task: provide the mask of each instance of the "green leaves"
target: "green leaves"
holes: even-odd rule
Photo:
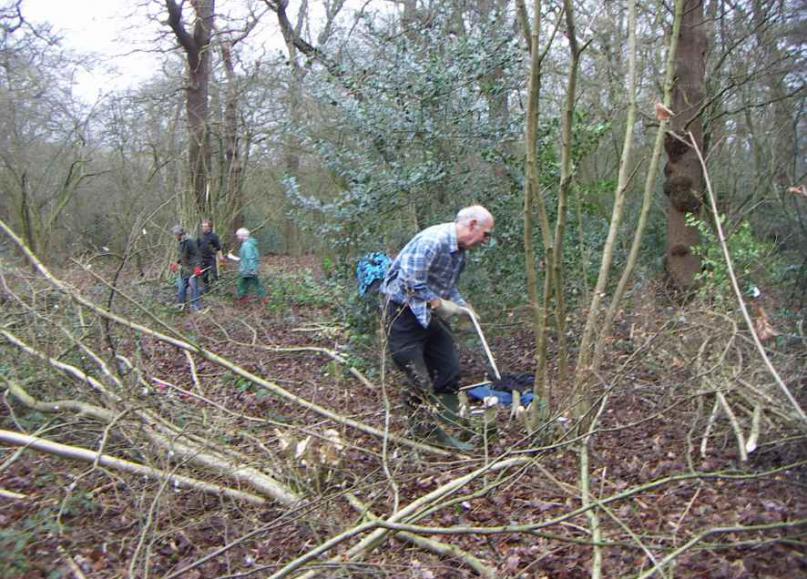
[[[724,229],[729,231],[726,241],[728,249],[740,287],[751,287],[769,281],[773,281],[784,273],[784,266],[776,256],[774,244],[757,238],[754,234],[750,224],[744,220],[732,228],[727,228],[727,217],[721,214],[720,219]],[[702,271],[695,277],[701,285],[700,292],[702,297],[714,299],[718,304],[729,304],[733,302],[727,265],[714,229],[705,221],[699,219],[693,215],[687,215],[687,224],[698,229],[702,241],[693,250],[702,260]]]
[[[351,55],[356,63],[340,77],[310,75],[310,93],[326,116],[326,125],[312,116],[296,127],[300,140],[317,155],[341,190],[335,195],[316,192],[300,195],[307,188],[291,179],[285,181],[286,193],[295,205],[294,215],[302,225],[321,233],[330,245],[342,253],[380,248],[386,239],[405,239],[424,224],[451,219],[455,211],[472,200],[485,202],[510,186],[495,175],[493,161],[508,156],[508,143],[520,139],[521,123],[504,123],[494,112],[497,107],[506,108],[508,95],[521,81],[517,47],[505,29],[477,30],[458,36],[444,32],[451,26],[450,15],[437,13],[429,26],[402,34],[391,34],[375,22],[363,21],[363,34],[369,39],[362,51]]]

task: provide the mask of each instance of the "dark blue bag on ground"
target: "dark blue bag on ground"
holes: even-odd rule
[[[532,390],[535,381],[534,374],[502,374],[500,380],[478,386],[466,392],[471,398],[481,401],[488,397],[496,397],[498,400],[498,404],[505,406],[511,406],[513,401],[513,391],[519,391],[521,395],[520,398],[520,404],[525,407],[533,401],[534,397]]]

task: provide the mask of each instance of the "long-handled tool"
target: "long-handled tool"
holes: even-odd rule
[[[497,380],[501,380],[501,376],[496,365],[494,358],[483,333],[480,325],[473,311],[468,308],[462,307],[461,309],[466,313],[471,320],[479,336],[493,371]]]

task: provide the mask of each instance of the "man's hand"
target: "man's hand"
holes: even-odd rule
[[[203,272],[201,267],[197,266],[194,269],[193,275],[197,277],[198,277],[202,276]]]
[[[169,265],[169,269],[172,273],[176,273],[179,269],[179,264],[175,262]]]
[[[456,315],[466,313],[465,309],[454,302],[444,299],[440,299],[438,304],[435,307],[432,301],[433,311],[438,315],[445,320],[447,320]]]

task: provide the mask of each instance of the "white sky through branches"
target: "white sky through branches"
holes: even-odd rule
[[[99,61],[92,71],[81,71],[75,78],[74,93],[87,103],[93,103],[106,93],[133,88],[150,79],[159,77],[167,56],[166,51],[176,47],[176,41],[165,23],[167,15],[164,0],[22,0],[22,11],[25,19],[34,24],[51,24],[53,33],[60,37],[64,47],[78,54],[94,54]],[[260,24],[250,34],[249,39],[242,48],[247,56],[276,51],[285,55],[285,48],[273,13],[263,13]],[[231,25],[240,28],[243,24],[248,3],[243,0],[216,0],[217,25],[227,28]],[[309,2],[308,8],[311,30],[316,34],[324,17],[321,4],[317,2]],[[286,11],[295,22],[302,2],[291,1]],[[368,2],[348,1],[342,16],[352,11],[348,7],[366,6]],[[256,11],[264,12],[267,7],[260,2],[252,2]],[[186,3],[185,12],[192,12]]]
[[[157,33],[157,23],[149,20],[139,3],[128,0],[23,0],[22,11],[25,19],[36,24],[50,23],[54,33],[62,38],[62,45],[74,52],[82,54],[93,53],[99,58],[99,66],[93,71],[81,71],[75,79],[75,93],[85,101],[94,102],[100,95],[113,91],[131,88],[153,76],[161,66],[162,56],[141,50]]]

